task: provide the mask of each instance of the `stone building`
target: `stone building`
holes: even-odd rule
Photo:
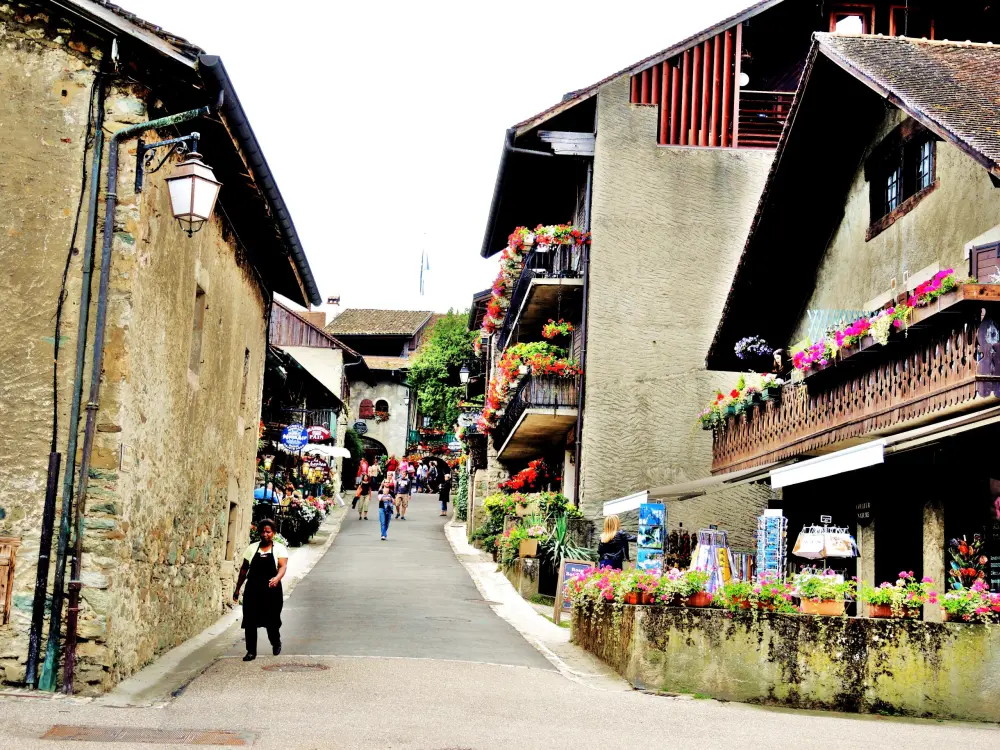
[[[0,537],[17,540],[16,560],[0,569],[11,603],[0,612],[0,681],[15,685],[25,680],[50,449],[61,453],[51,571],[40,565],[50,585],[63,578],[59,524],[82,510],[81,608],[77,630],[75,690],[90,693],[103,691],[216,620],[228,604],[241,549],[248,535],[269,304],[275,291],[301,304],[320,303],[319,294],[287,210],[220,59],[101,0],[0,4],[0,58],[5,95],[0,103],[0,259],[5,270],[0,278],[0,410],[6,421],[0,440]],[[118,195],[110,245],[105,334],[92,451],[84,457],[86,408],[73,420],[75,392],[87,403],[100,296],[102,227],[111,133],[149,120],[209,106],[199,117],[159,131],[136,132],[146,143],[200,132],[198,149],[223,185],[213,215],[190,237],[173,218],[165,179],[176,174],[178,159],[159,149],[138,193],[136,137],[121,142],[118,177],[109,190]],[[71,503],[79,489],[78,468],[89,459],[88,488],[80,503]]]
[[[1000,246],[1000,108],[1000,48],[987,44],[817,34],[788,128],[783,135],[707,358],[710,368],[730,368],[733,342],[747,335],[761,335],[794,351],[796,342],[821,347],[823,357],[812,363],[794,360],[794,383],[784,386],[780,400],[761,405],[714,431],[713,469],[720,478],[753,475],[779,489],[771,504],[788,518],[790,536],[825,514],[836,524],[855,528],[861,550],[856,575],[874,585],[910,570],[946,588],[946,540],[981,537],[992,590],[1000,590],[1000,486],[993,456],[1000,410],[1000,276],[997,259]],[[825,171],[823,184],[807,196],[800,190],[813,165],[827,151],[830,132],[838,132],[838,160]],[[794,236],[798,263],[780,268],[766,263],[776,246]],[[816,311],[837,310],[842,316],[815,324]],[[854,340],[841,337],[855,321],[864,321]],[[925,607],[925,619],[940,620],[941,607]],[[879,342],[877,317],[885,321],[887,335]]]
[[[481,253],[486,258],[500,251],[514,227],[570,221],[593,234],[583,274],[583,376],[580,383],[579,478],[579,506],[589,517],[600,516],[603,503],[644,491],[667,501],[669,525],[693,530],[713,524],[729,530],[734,546],[746,549],[753,543],[754,520],[770,497],[766,489],[711,480],[712,438],[696,426],[697,416],[717,388],[731,388],[737,373],[707,371],[704,359],[799,80],[813,32],[831,30],[984,39],[997,27],[997,12],[982,2],[958,14],[939,4],[842,3],[771,0],[759,3],[591,86],[566,95],[557,105],[508,129]]]
[[[325,327],[326,331],[363,356],[370,374],[350,372],[350,420],[362,437],[369,458],[385,454],[401,457],[406,454],[410,430],[417,428],[417,402],[405,380],[410,361],[436,319],[432,311],[346,309]]]

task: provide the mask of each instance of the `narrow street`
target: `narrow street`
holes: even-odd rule
[[[484,600],[446,539],[435,496],[417,495],[405,521],[392,520],[388,542],[380,542],[377,520],[361,521],[349,512],[330,550],[292,592],[283,613],[284,650],[280,657],[270,657],[263,632],[258,660],[242,663],[242,642],[237,642],[173,699],[153,706],[115,707],[85,699],[0,698],[0,747],[51,747],[57,737],[83,739],[82,731],[99,732],[80,746],[117,748],[203,744],[251,744],[264,748],[508,748],[514,745],[537,747],[626,747],[646,731],[677,746],[768,748],[787,747],[791,737],[818,749],[891,741],[898,747],[957,745],[1000,748],[1000,731],[993,726],[767,709],[684,696],[659,696],[600,682],[583,683],[560,673]]]

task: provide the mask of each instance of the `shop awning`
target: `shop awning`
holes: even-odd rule
[[[292,357],[311,375],[318,381],[339,401],[341,400],[342,387],[343,359],[342,352],[329,348],[319,347],[280,346],[277,347]]]
[[[827,477],[882,463],[884,459],[885,439],[880,439],[786,466],[770,470],[770,479],[772,488],[779,488]]]

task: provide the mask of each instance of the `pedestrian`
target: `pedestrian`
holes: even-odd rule
[[[444,479],[440,486],[439,496],[441,503],[441,516],[447,516],[447,505],[450,498],[451,486],[451,475],[449,473],[444,475]]]
[[[401,474],[400,478],[397,482],[396,487],[396,519],[406,520],[405,515],[410,498],[412,487],[409,477],[405,474]]]
[[[436,463],[431,463],[426,475],[427,485],[431,493],[438,491],[439,472]]]
[[[233,595],[234,602],[238,601],[241,588],[246,581],[246,589],[244,594],[242,627],[245,631],[246,653],[242,661],[253,661],[257,654],[257,629],[264,626],[274,655],[281,653],[280,628],[281,624],[280,615],[283,603],[283,589],[281,583],[287,568],[288,552],[284,545],[274,541],[275,525],[271,519],[263,519],[257,523],[261,541],[248,545]]]
[[[396,488],[397,484],[396,473],[391,471],[387,473],[386,480],[390,494],[395,495],[396,493]]]
[[[386,468],[387,472],[396,472],[399,466],[399,462],[394,454],[391,454],[387,462]]]
[[[612,515],[605,518],[603,530],[597,550],[599,559],[598,567],[607,567],[621,570],[625,561],[629,560],[629,543],[636,541],[636,536],[628,534],[620,529],[620,518],[616,515]]]
[[[414,475],[414,487],[416,492],[423,492],[425,487],[426,466],[421,462],[416,468]]]
[[[367,471],[360,476],[359,493],[357,497],[357,508],[359,512],[359,520],[368,520],[368,509],[371,496],[371,477]]]
[[[387,537],[388,528],[394,512],[393,496],[389,491],[387,483],[383,483],[380,490],[379,499],[380,524],[381,526],[381,540],[385,541]]]

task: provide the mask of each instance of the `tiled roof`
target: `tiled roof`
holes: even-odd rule
[[[326,332],[336,336],[365,335],[386,335],[413,336],[429,321],[433,313],[429,311],[363,309],[346,309],[325,327]]]
[[[872,87],[898,101],[893,102],[943,137],[953,142],[996,173],[996,167],[1000,162],[1000,45],[871,36],[853,36],[819,33],[815,35],[820,51]]]
[[[411,363],[410,359],[399,357],[385,356],[365,355],[364,359],[370,370],[405,370],[409,368]]]

